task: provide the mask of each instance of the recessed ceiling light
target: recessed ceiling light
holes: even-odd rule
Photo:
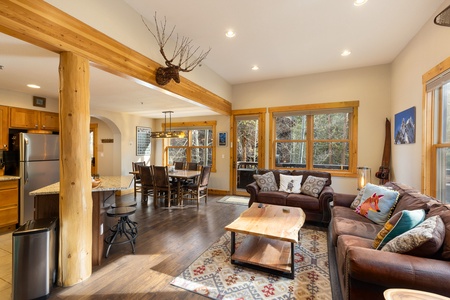
[[[341,56],[345,56],[343,57],[348,56],[351,54],[351,51],[347,50],[344,50],[341,54]]]
[[[255,70],[259,70],[259,67],[256,65],[255,64],[252,68],[252,70],[257,71]]]
[[[35,89],[39,89],[40,87],[40,86],[33,84],[27,84],[28,87]]]
[[[230,30],[229,29],[226,33],[226,36],[229,38],[231,38],[235,36],[236,34],[234,31]]]
[[[354,2],[354,6],[360,6],[364,5],[367,1],[368,0],[355,0]]]

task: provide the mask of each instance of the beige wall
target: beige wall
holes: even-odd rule
[[[233,87],[233,109],[246,109],[250,108],[282,106],[357,100],[360,101],[358,131],[358,166],[369,166],[372,170],[372,182],[378,182],[374,175],[380,165],[383,151],[385,134],[385,119],[390,116],[390,65],[385,65],[323,73],[289,78],[238,85]],[[338,192],[356,193],[356,178],[333,177],[332,187]],[[268,140],[266,136],[266,149],[269,149]],[[268,150],[267,153],[266,162],[268,162]]]
[[[450,56],[450,27],[445,27],[434,25],[433,18],[431,18],[398,56],[392,64],[392,91],[391,96],[392,102],[391,106],[392,118],[397,113],[414,106],[416,107],[416,143],[407,145],[393,145],[392,152],[392,166],[394,178],[397,181],[406,183],[420,189],[421,187],[421,171],[422,139],[423,135],[422,128],[422,75],[436,65],[445,59]],[[436,15],[450,4],[448,0],[436,11]]]

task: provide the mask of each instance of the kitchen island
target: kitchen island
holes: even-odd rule
[[[132,185],[133,176],[129,175],[125,176],[104,176],[100,177],[100,184],[92,189],[92,198],[93,202],[92,215],[92,265],[100,265],[103,257],[104,247],[104,231],[109,229],[106,226],[106,210],[110,207],[110,203],[114,203],[116,191],[129,189]],[[36,219],[55,217],[59,217],[59,195],[60,189],[59,182],[47,186],[31,192],[30,195],[34,196],[34,204],[35,208],[34,217]]]

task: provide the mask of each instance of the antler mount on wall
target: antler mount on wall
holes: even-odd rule
[[[210,52],[211,48],[207,52],[201,51],[197,57],[193,56],[199,51],[199,46],[193,51],[192,40],[186,37],[179,38],[178,33],[176,40],[175,47],[171,58],[168,58],[165,53],[164,48],[171,37],[175,29],[175,25],[171,30],[170,34],[166,36],[166,17],[162,23],[162,21],[158,23],[155,12],[154,20],[155,18],[156,31],[156,35],[153,32],[145,22],[142,16],[142,20],[147,28],[156,40],[160,48],[160,52],[165,60],[166,67],[159,67],[156,72],[156,82],[160,85],[165,85],[169,83],[172,78],[176,83],[180,83],[180,79],[179,72],[190,72],[204,60]]]

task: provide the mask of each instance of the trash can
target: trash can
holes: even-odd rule
[[[57,231],[57,218],[30,220],[13,232],[13,258],[12,295],[14,300],[45,298],[49,295],[53,286],[56,281],[57,269],[57,240],[58,236]]]

